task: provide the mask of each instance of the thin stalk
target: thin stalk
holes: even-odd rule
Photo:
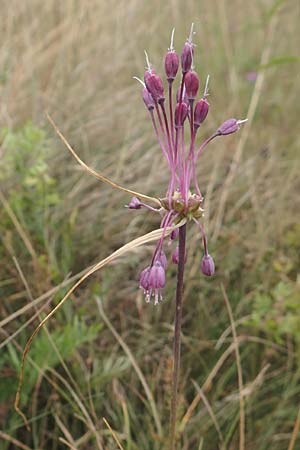
[[[173,368],[172,391],[172,396],[170,418],[170,450],[175,450],[176,446],[176,428],[178,389],[179,380],[180,360],[181,334],[182,310],[183,282],[185,258],[186,236],[186,224],[179,228],[179,257],[177,277],[176,299],[175,322],[173,353]]]

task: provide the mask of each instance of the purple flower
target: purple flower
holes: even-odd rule
[[[207,116],[209,109],[209,104],[205,98],[202,98],[196,103],[194,113],[194,126],[197,130],[202,123],[203,123]]]
[[[179,128],[183,127],[184,121],[186,120],[188,113],[188,107],[186,103],[182,102],[181,103],[177,103],[175,110],[175,128]]]
[[[248,72],[247,72],[246,76],[247,80],[251,82],[255,82],[257,78],[257,72],[255,71],[250,71]]]
[[[196,143],[196,134],[200,126],[206,119],[209,109],[209,104],[207,100],[209,76],[207,77],[203,94],[197,101],[196,97],[199,89],[199,76],[193,67],[194,45],[192,40],[194,32],[192,26],[190,35],[184,45],[181,55],[181,62],[182,72],[178,91],[174,92],[173,82],[178,74],[179,59],[173,47],[174,29],[172,34],[170,47],[165,57],[165,72],[168,85],[168,94],[166,102],[163,82],[150,63],[146,52],[147,69],[144,75],[143,91],[142,96],[149,113],[153,129],[165,160],[166,167],[169,172],[169,182],[164,196],[158,200],[162,206],[158,210],[135,198],[130,201],[129,208],[134,209],[146,208],[159,213],[161,217],[160,227],[162,231],[154,252],[150,266],[141,273],[140,286],[144,291],[147,302],[154,296],[156,305],[162,297],[162,290],[165,285],[165,272],[167,265],[167,259],[163,251],[164,240],[167,235],[167,229],[183,220],[196,222],[202,236],[204,251],[204,256],[201,263],[201,271],[208,276],[213,275],[215,268],[213,259],[208,253],[206,236],[201,221],[203,213],[203,198],[196,175],[196,165],[201,154],[211,141],[218,136],[224,136],[236,132],[245,120],[228,119],[209,137],[199,146]],[[172,254],[172,261],[177,264],[179,260],[178,247]],[[171,234],[169,244],[178,236],[178,229]]]
[[[164,93],[164,89],[162,81],[160,77],[150,68],[148,68],[144,75],[144,79],[146,87],[151,95],[154,101],[159,103],[163,102],[165,98]]]
[[[207,254],[202,258],[201,265],[201,269],[203,274],[207,276],[211,276],[214,274],[215,270],[215,266],[213,258],[208,254]]]
[[[172,82],[175,78],[178,71],[179,63],[179,58],[175,51],[174,50],[167,52],[165,59],[165,70],[167,78],[167,81]]]
[[[239,130],[241,124],[246,122],[248,120],[246,119],[242,120],[232,119],[234,118],[226,120],[217,130],[218,135],[226,135],[231,134]]]
[[[197,94],[199,87],[199,78],[196,72],[192,71],[190,71],[186,73],[184,80],[186,92],[187,96],[189,100],[194,100]]]
[[[192,41],[193,35],[193,25],[195,24],[192,24],[190,35],[184,46],[182,50],[181,57],[181,61],[182,73],[184,74],[188,72],[191,69],[193,60],[194,50],[194,45]]]
[[[142,204],[138,198],[136,197],[132,197],[131,201],[129,202],[128,207],[130,209],[141,209],[142,205]]]
[[[179,262],[179,248],[177,245],[176,248],[173,253],[172,256],[172,261],[174,264],[178,264]],[[184,263],[186,263],[187,257],[186,252],[185,254]]]
[[[154,298],[154,305],[157,305],[162,299],[162,290],[165,286],[165,270],[161,262],[157,260],[153,265],[143,270],[140,277],[140,287],[144,290],[146,302],[150,302],[152,295]]]
[[[176,76],[178,71],[179,65],[179,58],[173,47],[174,32],[175,30],[174,28],[172,31],[170,47],[165,57],[165,69],[167,81],[170,83],[172,83]]]
[[[157,259],[161,264],[166,271],[167,265],[167,258],[163,250],[161,250],[159,254]]]
[[[149,111],[153,110],[155,106],[155,104],[154,100],[152,96],[146,87],[145,89],[144,87],[142,95],[144,102],[146,106]]]

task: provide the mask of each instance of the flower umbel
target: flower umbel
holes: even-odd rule
[[[196,176],[196,165],[201,154],[206,147],[215,137],[228,135],[236,132],[245,120],[228,119],[207,139],[200,146],[196,146],[196,136],[199,129],[205,120],[209,112],[208,91],[209,76],[207,76],[203,93],[200,99],[196,99],[200,85],[200,79],[194,68],[194,60],[195,46],[193,42],[194,29],[192,25],[189,37],[183,47],[180,59],[174,48],[174,29],[172,33],[170,46],[166,54],[164,63],[166,80],[168,85],[168,96],[161,78],[154,69],[145,51],[147,66],[144,75],[144,82],[138,79],[143,85],[142,97],[149,112],[153,128],[169,171],[169,183],[165,196],[160,199],[161,209],[155,209],[133,198],[127,207],[139,210],[142,206],[160,213],[162,217],[160,227],[164,230],[184,219],[188,221],[193,219],[199,226],[202,237],[204,252],[204,256],[201,263],[201,271],[208,276],[212,276],[215,270],[213,258],[208,254],[206,237],[202,226],[199,221],[203,214],[203,198]],[[141,273],[140,285],[143,290],[148,303],[153,295],[156,305],[162,298],[162,290],[165,284],[165,265],[160,262],[165,234],[163,233],[156,247],[150,266]],[[172,257],[173,263],[178,263],[178,249],[177,246]],[[179,74],[180,78],[178,89],[174,90],[174,83]],[[176,240],[175,236],[169,240],[169,244]],[[179,60],[181,64],[181,72],[179,68]]]

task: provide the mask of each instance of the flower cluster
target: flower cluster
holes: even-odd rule
[[[197,223],[202,236],[204,254],[201,264],[201,271],[207,276],[213,276],[215,269],[213,258],[208,253],[206,237],[202,225],[199,220],[203,214],[203,199],[196,176],[196,164],[201,154],[206,147],[214,138],[234,133],[245,120],[228,119],[207,139],[197,148],[196,143],[196,136],[207,116],[209,111],[209,104],[207,100],[209,76],[207,77],[202,97],[197,100],[200,83],[199,78],[193,67],[195,46],[193,42],[193,25],[190,34],[183,47],[180,59],[173,46],[174,29],[171,38],[171,44],[165,56],[164,64],[167,83],[166,91],[161,79],[152,66],[146,53],[147,68],[144,74],[144,81],[137,78],[143,85],[142,97],[149,113],[153,128],[169,170],[170,177],[167,191],[165,197],[160,199],[161,209],[156,209],[142,202],[136,197],[132,198],[128,206],[131,210],[145,208],[159,212],[162,217],[160,226],[163,232],[154,252],[150,265],[140,275],[140,286],[144,291],[147,303],[153,295],[156,305],[162,298],[162,291],[165,285],[166,278],[165,274],[167,262],[163,249],[166,228],[177,223],[183,219],[192,220]],[[172,262],[178,265],[178,246],[172,256]],[[176,92],[174,88],[174,83],[179,71],[181,78]],[[178,234],[175,230],[170,236],[169,244],[177,239]]]

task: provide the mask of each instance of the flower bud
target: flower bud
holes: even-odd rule
[[[144,289],[144,290],[146,293],[149,289],[149,280],[148,282],[150,271],[150,267],[148,267],[142,271],[140,277],[140,288]]]
[[[226,135],[231,134],[239,130],[241,124],[246,122],[247,120],[248,119],[242,120],[237,120],[233,118],[227,120],[218,128],[217,133],[219,135]]]
[[[149,111],[153,110],[155,105],[154,102],[152,95],[150,93],[147,88],[144,88],[142,94],[143,99],[146,106]]]
[[[196,103],[194,113],[194,125],[195,129],[198,129],[199,127],[204,121],[205,120],[209,110],[209,104],[205,98],[202,98]]]
[[[156,261],[152,267],[150,268],[149,277],[149,284],[151,289],[162,289],[165,285],[165,270],[162,265],[159,261]]]
[[[185,85],[183,88],[182,102],[186,103],[189,107],[189,103],[188,98],[186,92]],[[176,94],[176,99],[177,103],[180,103],[180,100],[181,88],[179,87]]]
[[[145,73],[144,78],[144,82],[145,80],[146,87],[152,96],[154,100],[155,101],[159,103],[163,102],[165,98],[164,95],[164,91],[163,84],[161,79],[154,71],[150,72],[147,70]]]
[[[201,263],[201,270],[203,274],[207,276],[211,276],[214,274],[215,270],[215,265],[212,257],[208,254],[207,254],[203,256]]]
[[[179,58],[177,54],[174,50],[169,50],[165,58],[165,70],[168,82],[173,82],[176,76],[178,70],[179,64]]]
[[[191,68],[193,58],[194,50],[194,45],[188,40],[185,44],[182,50],[181,57],[181,62],[182,72],[183,74],[189,71]]]
[[[175,121],[175,128],[179,128],[183,126],[185,120],[188,114],[188,107],[186,103],[182,102],[183,103],[177,103],[175,110],[175,118],[174,123]]]
[[[161,290],[164,288],[165,284],[165,270],[162,265],[159,261],[156,261],[152,267],[150,268],[148,282],[149,282],[148,297],[149,298],[153,295],[155,299],[154,305],[157,305],[162,298]],[[147,293],[146,295],[146,300],[147,298]]]
[[[179,234],[179,230],[177,227],[176,229],[172,231],[170,235],[170,238],[173,242],[173,240],[177,239],[177,238]]]
[[[172,261],[174,264],[178,264],[179,262],[179,247],[177,246],[173,253],[172,257]],[[184,265],[185,264],[187,259],[187,255],[185,251]]]
[[[187,96],[189,100],[194,100],[197,94],[199,87],[199,79],[197,73],[194,71],[190,71],[186,73],[184,80]]]
[[[159,257],[157,259],[166,271],[167,265],[167,259],[165,254],[163,250],[161,250],[159,254]]]
[[[129,202],[128,207],[130,209],[140,209],[142,207],[142,203],[140,201],[137,197],[132,197],[131,201]]]

